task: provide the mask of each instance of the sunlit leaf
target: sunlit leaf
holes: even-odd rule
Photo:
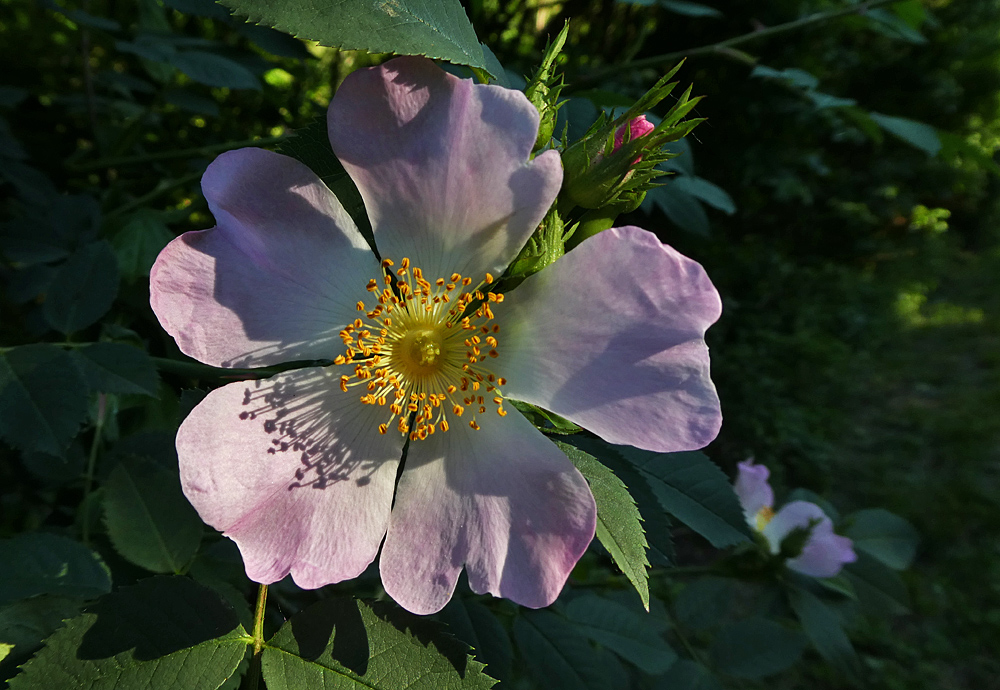
[[[467,647],[442,631],[441,626],[383,605],[378,606],[378,613],[366,604],[350,599],[324,599],[289,619],[267,643],[262,655],[262,671],[269,690],[298,690],[302,688],[332,688],[338,690],[485,690],[497,682],[483,672],[483,665],[469,656]]]
[[[226,0],[222,3],[251,22],[275,28],[302,39],[313,40],[325,46],[376,53],[393,53],[401,55],[422,55],[463,65],[487,69],[480,44],[461,4],[456,0],[366,0],[318,5],[309,0],[288,0],[282,3],[275,3],[268,0]]]

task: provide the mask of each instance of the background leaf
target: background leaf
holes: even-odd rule
[[[128,560],[150,571],[162,573],[181,573],[198,550],[203,531],[203,523],[182,492],[177,475],[150,461],[132,460],[120,464],[112,471],[104,485],[104,516],[108,534],[116,550]]]
[[[186,578],[157,578],[149,579],[104,597],[49,638],[44,647],[10,683],[12,690],[51,690],[55,688],[79,688],[83,690],[114,690],[130,688],[153,690],[174,690],[178,688],[218,688],[234,673],[247,652],[250,638],[237,620],[235,612],[213,591]]]
[[[915,147],[924,151],[930,156],[934,156],[941,150],[941,142],[934,128],[926,124],[905,118],[880,114],[872,111],[870,116],[880,127]]]
[[[549,611],[524,611],[514,622],[514,636],[521,655],[539,686],[556,690],[604,690],[621,687],[625,682],[625,671],[615,657],[605,650],[597,650],[591,644],[571,622]]]
[[[261,90],[260,80],[249,70],[241,64],[235,61],[213,53],[201,51],[188,50],[171,54],[168,59],[171,64],[195,81],[208,86],[236,89],[246,89]]]
[[[649,565],[646,555],[647,544],[638,510],[624,483],[594,457],[575,447],[564,443],[556,442],[557,446],[566,454],[589,483],[597,505],[597,523],[596,536],[604,546],[638,592],[644,608],[649,609],[649,598],[647,569]]]
[[[52,344],[23,345],[0,354],[0,435],[13,446],[26,450],[34,450],[61,457],[87,415],[88,388],[85,381],[68,353]]]
[[[740,505],[726,475],[702,452],[691,452],[664,454],[624,447],[616,447],[617,452],[647,476],[654,493],[668,512],[706,538],[712,545],[720,548],[749,541],[749,532]]]
[[[111,591],[110,571],[98,555],[82,544],[72,539],[53,534],[37,532],[21,534],[11,539],[0,540],[0,604],[42,594],[53,594],[65,597],[87,599],[94,598]]]
[[[453,634],[474,648],[476,658],[487,665],[486,671],[490,676],[498,679],[501,683],[510,677],[513,654],[513,647],[508,632],[489,608],[473,599],[454,596],[439,615],[441,620],[446,623]]]
[[[263,24],[289,33],[298,38],[317,41],[322,45],[351,50],[363,50],[374,53],[390,52],[400,55],[420,55],[488,70],[480,44],[461,4],[456,0],[395,0],[389,3],[373,0],[317,5],[308,0],[288,0],[282,3],[274,3],[267,0],[225,0],[224,5],[256,24]]]
[[[710,646],[710,655],[715,668],[725,673],[741,678],[757,679],[775,674],[788,668],[800,659],[806,643],[800,633],[786,628],[771,620],[760,618],[750,618],[723,627]]]
[[[910,566],[915,556],[920,534],[908,521],[886,510],[877,508],[858,511],[850,516],[848,526],[844,533],[853,540],[855,548],[863,550],[891,568],[898,570],[905,570]]]
[[[87,245],[76,251],[57,271],[50,286],[44,306],[45,317],[52,327],[65,334],[74,333],[94,323],[109,310],[118,292],[119,274],[115,256],[109,244],[102,240]]]
[[[723,690],[721,683],[702,665],[694,661],[683,659],[675,663],[667,673],[661,676],[653,686],[653,690]]]
[[[134,394],[153,396],[157,395],[159,386],[159,377],[153,362],[145,351],[130,345],[118,343],[100,342],[71,350],[70,354],[88,386],[93,390],[107,393]]]
[[[789,603],[799,620],[806,635],[820,654],[833,666],[852,679],[857,679],[861,670],[860,661],[836,613],[819,598],[805,589],[796,587],[788,592]]]
[[[644,672],[655,675],[665,672],[678,659],[677,655],[661,635],[667,628],[666,622],[649,614],[631,610],[622,604],[594,595],[585,595],[572,600],[566,607],[566,617],[577,624],[579,630],[592,640],[614,652],[623,659],[632,663]]]

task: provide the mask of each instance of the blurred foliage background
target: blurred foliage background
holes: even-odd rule
[[[726,469],[751,456],[772,468],[780,485],[807,487],[846,509],[880,504],[912,521],[924,537],[916,565],[905,577],[911,606],[905,616],[867,619],[852,632],[872,688],[931,689],[1000,687],[1000,510],[1000,165],[1000,7],[992,0],[907,0],[860,12],[846,0],[658,0],[470,0],[465,6],[476,29],[515,82],[535,68],[548,39],[572,19],[562,66],[566,76],[564,125],[579,135],[600,110],[629,104],[683,55],[689,56],[679,76],[706,97],[693,115],[709,118],[684,142],[675,180],[650,195],[642,208],[617,222],[644,226],[706,267],[723,296],[724,318],[708,333],[725,418],[722,435],[706,452]],[[62,339],[52,325],[61,318],[84,326],[61,329],[80,342],[102,340],[140,343],[156,358],[180,356],[149,310],[147,273],[159,249],[177,233],[212,225],[197,180],[214,154],[253,142],[267,146],[322,115],[339,81],[354,68],[379,61],[375,56],[319,47],[243,21],[208,0],[38,0],[0,0],[0,187],[5,223],[0,240],[0,346]],[[10,442],[0,448],[0,537],[48,525],[100,530],[96,514],[76,507],[114,467],[103,459],[136,453],[140,443],[169,448],[178,417],[198,396],[181,390],[217,384],[160,361],[162,378],[102,401],[79,414],[84,429],[55,470]],[[76,304],[61,308],[50,299],[76,250],[112,251],[113,266],[89,273]],[[767,683],[771,687],[853,688],[815,657]],[[78,314],[102,294],[111,294],[111,312],[98,324]],[[96,428],[109,450],[89,473],[85,467]],[[699,562],[702,545],[680,535],[681,562]]]

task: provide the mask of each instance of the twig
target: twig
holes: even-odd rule
[[[67,168],[75,172],[81,172],[161,161],[211,156],[229,150],[250,146],[268,146],[276,144],[284,140],[288,136],[276,136],[278,137],[255,138],[234,142],[227,142],[171,151],[167,151],[128,156],[106,158],[80,164],[72,163],[67,164]]]

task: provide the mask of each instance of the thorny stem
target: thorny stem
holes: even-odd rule
[[[203,170],[189,174],[163,185],[158,186],[153,190],[105,214],[105,218],[111,218],[142,206],[162,195],[177,188],[188,184],[197,180],[203,175]]]
[[[107,407],[107,395],[101,392],[98,396],[98,409],[93,438],[89,454],[84,486],[83,501],[81,508],[82,530],[82,540],[84,544],[89,546],[90,528],[90,508],[91,502],[90,497],[94,479],[97,453],[100,445]]]
[[[592,73],[567,86],[567,91],[574,91],[622,72],[650,67],[655,67],[676,61],[681,58],[711,53],[726,54],[729,49],[741,44],[795,30],[814,24],[853,14],[863,14],[868,11],[899,0],[870,0],[869,2],[837,10],[816,13],[788,22],[755,30],[745,34],[707,45],[620,63]]]

